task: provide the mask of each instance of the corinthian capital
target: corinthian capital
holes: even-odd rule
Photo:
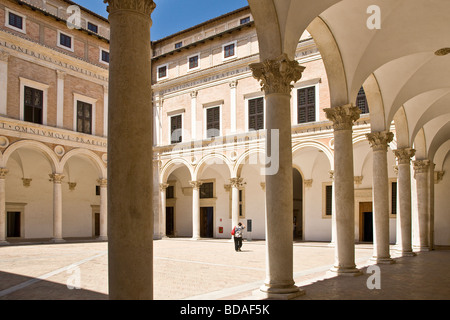
[[[108,13],[112,14],[117,11],[124,10],[129,10],[141,13],[150,16],[154,9],[155,9],[156,5],[153,0],[104,0],[104,3],[108,3],[107,9]]]
[[[413,161],[413,166],[415,174],[420,173],[427,173],[429,169],[430,163],[430,161],[428,160],[415,160],[417,161]]]
[[[402,148],[404,149],[399,149],[393,150],[394,154],[395,155],[397,159],[399,164],[408,164],[409,166],[411,158],[415,155],[416,150],[409,148]]]
[[[333,122],[334,129],[335,131],[340,130],[348,130],[352,128],[353,122],[359,119],[361,112],[359,108],[349,104],[343,106],[331,108],[323,109],[326,114],[327,118]]]
[[[61,184],[62,180],[65,176],[61,174],[53,173],[54,174],[49,174],[50,180],[51,181],[57,184]]]
[[[374,151],[387,151],[387,145],[393,140],[394,136],[395,135],[391,132],[384,131],[382,132],[375,132],[367,134],[366,135],[367,138],[371,146]]]
[[[0,168],[0,179],[5,179],[7,174],[8,174],[9,170],[5,168]]]
[[[189,181],[190,185],[195,189],[199,189],[203,183],[200,181]]]
[[[290,94],[292,87],[291,83],[300,80],[305,67],[299,65],[297,61],[289,59],[285,53],[276,59],[272,60],[268,60],[258,63],[251,64],[249,66],[253,73],[253,77],[259,81],[263,90],[267,94],[277,93]]]
[[[242,187],[244,183],[243,182],[243,178],[231,178],[230,181],[232,187],[238,188]]]

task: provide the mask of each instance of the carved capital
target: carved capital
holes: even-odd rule
[[[165,191],[169,186],[169,184],[162,183],[159,185],[160,191]]]
[[[344,106],[324,109],[324,111],[326,114],[327,118],[333,122],[334,129],[335,131],[342,130],[351,130],[354,122],[360,118],[361,110],[357,107],[350,104]]]
[[[438,184],[441,180],[442,182],[443,177],[445,173],[445,171],[434,171],[434,180],[435,184]]]
[[[56,184],[61,184],[62,180],[65,176],[61,174],[53,173],[54,174],[49,174],[50,180],[52,182]]]
[[[70,191],[74,191],[76,187],[77,183],[75,182],[68,182],[69,188]]]
[[[2,51],[0,51],[0,61],[8,62],[10,54],[6,52]]]
[[[313,183],[313,179],[305,179],[304,182],[305,188],[311,188]]]
[[[243,178],[231,178],[230,181],[231,187],[238,188],[242,187],[245,183],[243,183]]]
[[[60,70],[56,70],[57,78],[57,79],[64,80],[66,75],[66,72]]]
[[[107,179],[97,179],[97,183],[98,183],[100,187],[107,187]]]
[[[30,187],[32,179],[30,178],[22,178],[24,188],[25,187]]]
[[[5,179],[7,174],[8,174],[9,170],[5,168],[0,168],[0,179]]]
[[[392,142],[394,135],[392,132],[382,131],[384,132],[375,132],[367,134],[366,135],[367,138],[371,146],[374,151],[383,151],[387,152],[387,147],[390,142]]]
[[[420,173],[427,173],[429,169],[430,163],[430,161],[428,160],[415,160],[417,161],[413,161],[413,166],[415,174]]]
[[[398,161],[398,164],[408,164],[409,166],[412,157],[414,157],[416,150],[411,148],[402,148],[404,149],[399,149],[393,150],[394,154]]]
[[[289,59],[285,53],[276,59],[272,60],[268,60],[258,63],[250,64],[249,66],[253,73],[253,77],[259,81],[263,90],[267,94],[279,93],[286,94],[290,94],[292,87],[291,83],[300,80],[305,67],[299,65],[297,61]]]
[[[356,185],[360,185],[362,184],[363,176],[354,176],[354,184]]]
[[[193,99],[197,98],[198,94],[198,91],[192,91],[190,94],[192,99]]]
[[[229,83],[230,88],[236,88],[237,86],[238,81],[236,80],[234,80]]]
[[[199,189],[203,183],[200,181],[189,181],[189,184],[195,189]]]
[[[108,14],[112,14],[118,11],[124,10],[128,10],[133,11],[144,14],[150,16],[156,6],[155,2],[152,0],[104,0],[104,3],[108,3],[107,10]]]
[[[334,180],[334,170],[330,170],[329,173],[329,178],[332,180]]]

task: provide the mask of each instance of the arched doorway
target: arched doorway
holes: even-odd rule
[[[303,240],[303,180],[302,176],[299,171],[295,168],[293,168],[293,234],[294,240]]]

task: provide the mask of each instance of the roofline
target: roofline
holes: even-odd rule
[[[202,27],[206,25],[224,18],[242,11],[246,11],[251,7],[247,6],[246,6],[241,8],[211,19],[181,31],[179,31],[175,33],[165,37],[158,40],[152,41],[152,44],[157,44],[164,41],[184,33],[186,33],[195,29]]]

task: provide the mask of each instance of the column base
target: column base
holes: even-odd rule
[[[395,262],[396,261],[389,257],[382,258],[374,257],[373,257],[369,260],[375,262],[377,264],[394,264]]]
[[[363,274],[361,270],[360,270],[355,267],[345,267],[333,266],[329,271],[332,275],[343,276],[359,276]]]
[[[3,240],[1,241],[0,242],[0,246],[6,246],[10,244],[8,241]]]
[[[421,247],[414,247],[415,251],[418,252],[427,252],[431,251],[430,248],[431,247],[425,246]]]
[[[289,300],[305,295],[305,291],[295,285],[293,286],[282,288],[275,288],[265,284],[258,290],[253,291],[253,295],[262,299],[273,300]]]
[[[54,239],[51,239],[51,242],[54,243],[64,243],[67,241],[61,238],[61,239],[52,238]]]
[[[402,257],[410,257],[418,255],[412,251],[408,251],[396,250],[397,253]]]
[[[96,240],[103,241],[108,241],[108,237],[106,236],[100,236],[96,238],[98,239]]]

